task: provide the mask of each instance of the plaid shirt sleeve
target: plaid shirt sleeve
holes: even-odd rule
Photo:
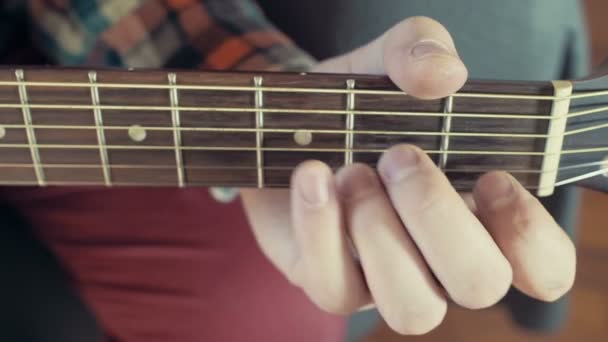
[[[254,1],[244,0],[29,0],[29,10],[34,26],[34,40],[39,48],[54,62],[61,65],[77,65],[157,68],[199,68],[219,70],[235,69],[244,70],[284,70],[301,71],[309,69],[314,63],[313,58],[298,47],[287,37],[266,20],[262,11]]]

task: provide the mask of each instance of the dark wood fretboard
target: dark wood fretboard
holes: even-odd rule
[[[544,156],[550,115],[553,105],[554,88],[551,82],[470,82],[454,97],[430,101],[419,100],[401,93],[387,78],[381,76],[271,73],[234,73],[145,70],[137,71],[28,68],[21,72],[9,67],[0,73],[0,184],[11,185],[212,186],[265,187],[286,187],[291,171],[305,159],[318,159],[337,169],[348,163],[357,162],[375,166],[382,151],[397,143],[413,143],[426,150],[459,190],[469,190],[482,173],[496,169],[508,170],[531,190],[538,187]]]

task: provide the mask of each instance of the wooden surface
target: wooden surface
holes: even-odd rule
[[[538,342],[608,341],[608,215],[608,195],[585,190],[579,222],[578,252],[579,258],[577,280],[572,295],[571,309],[568,321],[563,330],[554,335],[536,335],[520,329],[511,320],[509,315],[504,308],[498,307],[481,311],[470,311],[452,307],[444,323],[437,331],[422,337],[407,337],[399,336],[391,332],[386,325],[380,325],[377,329],[365,342],[475,342],[510,342],[515,341]],[[594,61],[596,65],[608,56],[608,22],[606,18],[608,11],[608,0],[586,0],[588,8],[594,53]]]

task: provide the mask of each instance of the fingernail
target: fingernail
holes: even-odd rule
[[[411,54],[414,58],[419,59],[425,58],[432,55],[454,55],[447,46],[441,42],[434,40],[424,40],[415,44],[411,50]]]
[[[310,167],[306,170],[299,171],[303,173],[299,177],[298,190],[302,199],[311,206],[320,206],[326,204],[329,200],[329,194],[331,178],[331,174],[322,168],[314,167]]]
[[[417,150],[410,146],[399,146],[387,151],[382,157],[379,163],[379,171],[384,179],[389,182],[396,182],[401,180],[413,171],[420,161],[420,157]]]
[[[372,191],[378,187],[378,182],[376,176],[372,170],[366,167],[358,166],[350,166],[340,171],[337,175],[337,183],[338,191],[341,197],[346,200],[353,200],[365,195]]]
[[[489,180],[482,184],[483,188],[482,195],[483,196],[482,200],[486,201],[494,208],[502,207],[510,202],[515,192],[515,181],[512,176],[506,173],[495,173]]]

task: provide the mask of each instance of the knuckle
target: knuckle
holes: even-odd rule
[[[474,310],[487,308],[494,305],[504,297],[511,285],[512,281],[512,272],[509,266],[499,268],[489,268],[479,269],[468,273],[467,280],[460,283],[460,286],[450,291],[453,300],[459,305],[466,308]]]
[[[418,308],[406,307],[394,313],[383,315],[386,322],[391,329],[402,335],[423,335],[429,333],[440,325],[444,319],[447,311],[447,304],[443,301],[441,304],[430,306],[426,305]]]

